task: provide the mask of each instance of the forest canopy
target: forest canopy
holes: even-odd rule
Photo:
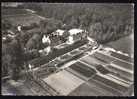
[[[88,32],[89,30],[90,36],[91,36],[101,43],[103,43],[107,42],[111,40],[114,40],[123,36],[130,34],[133,28],[134,18],[133,6],[130,4],[102,4],[78,3],[80,4],[72,3],[47,3],[49,4],[43,3],[37,3],[39,4],[33,3],[29,3],[25,4],[25,7],[28,8],[35,10],[37,13],[38,14],[47,18],[52,18],[56,20],[60,20],[62,24],[65,24],[65,27],[61,27],[61,24],[60,27],[68,30],[72,28],[79,28],[86,29]]]

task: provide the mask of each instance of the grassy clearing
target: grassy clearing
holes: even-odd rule
[[[118,40],[110,42],[105,45],[107,45],[114,48],[114,49],[119,50],[123,52],[127,53],[131,55],[132,54],[134,54],[134,34],[132,33],[131,35],[121,38]]]

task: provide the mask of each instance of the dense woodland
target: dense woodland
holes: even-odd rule
[[[84,3],[74,4],[76,3],[70,4],[59,4],[61,3],[53,4],[43,4],[41,3],[37,4],[33,3],[35,4],[33,4],[31,3],[24,6],[31,9],[34,9],[39,15],[56,20],[60,20],[60,24],[58,24],[58,27],[69,30],[69,29],[74,28],[82,28],[87,30],[88,32],[89,30],[89,35],[94,38],[99,42],[101,43],[105,43],[112,40],[115,40],[123,36],[130,34],[132,30],[134,25],[133,24],[134,20],[133,15],[133,6],[129,4],[92,4]],[[52,24],[57,23],[53,21]],[[55,25],[53,25],[53,30],[55,27]],[[47,25],[47,28],[49,28],[49,25]],[[61,25],[61,24],[65,24],[66,25]],[[52,28],[51,25],[50,28]]]
[[[131,33],[134,25],[133,8],[134,7],[130,4],[95,4],[81,3],[77,4],[75,3],[71,4],[67,3],[50,3],[46,4],[46,3],[26,3],[23,5],[19,6],[19,8],[26,8],[34,10],[38,14],[47,18],[46,20],[42,20],[38,25],[41,29],[42,32],[45,32],[50,33],[58,28],[68,30],[72,28],[78,28],[87,29],[85,30],[89,31],[89,35],[94,38],[99,42],[101,43],[105,43],[114,40],[119,39],[119,38],[129,34]],[[35,25],[35,24],[36,23],[32,24]],[[11,26],[9,25],[8,25],[9,27]]]

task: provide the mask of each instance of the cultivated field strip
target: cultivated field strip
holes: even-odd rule
[[[104,75],[102,74],[98,74],[98,75],[107,79],[113,81],[113,82],[123,86],[128,88],[129,86],[130,88],[130,84],[122,81],[122,80],[117,79],[113,77],[108,74]]]
[[[105,94],[101,94],[103,93],[97,89],[97,87],[92,85],[90,86],[87,84],[85,83],[81,85],[69,94],[69,96],[102,96]]]
[[[81,85],[69,94],[69,96],[73,96],[71,95],[78,96],[122,96],[120,95],[124,94],[116,89],[112,88],[112,87],[105,84],[97,80],[95,80],[91,78],[91,79],[88,80],[88,81]]]
[[[132,63],[126,62],[114,57],[116,57],[109,56],[105,54],[100,52],[96,52],[93,54],[96,58],[105,61],[105,62],[109,62],[109,63],[111,62],[111,64],[117,65],[117,67],[122,68],[122,69],[126,69],[128,71],[128,70],[132,70],[133,71],[134,68],[134,65]],[[109,62],[109,61],[111,61]]]
[[[74,55],[79,54],[82,52],[78,50],[75,50],[71,52],[70,51],[70,55]]]
[[[127,64],[133,64],[133,62],[129,62],[129,61],[123,60],[118,57],[115,57],[111,55],[111,53],[112,51],[109,51],[109,53],[107,52],[106,54],[105,52],[102,51],[98,51],[97,53],[100,53],[100,54],[106,55],[104,57],[107,56],[107,57],[106,57],[107,59],[104,58],[104,62],[106,60],[107,61],[107,59],[109,60],[110,58],[112,61],[111,62],[113,62],[113,61],[121,61],[127,63]],[[103,58],[103,57],[100,57],[100,59]],[[128,57],[127,55],[126,57]],[[131,57],[129,57],[130,59]],[[119,53],[116,53],[119,54]],[[121,54],[120,54],[121,55]],[[124,55],[125,56],[125,55]],[[99,57],[98,57],[99,58]],[[107,58],[108,57],[108,58]],[[109,63],[110,63],[110,62]]]
[[[115,72],[118,74],[117,76],[127,81],[133,81],[133,74],[125,71],[118,68],[113,67],[115,66],[109,65],[107,67],[110,71]]]
[[[128,87],[126,87],[121,84],[119,84],[111,80],[106,77],[104,77],[100,75],[95,75],[93,78],[93,79],[105,84],[107,85],[105,86],[109,86],[123,93],[127,91],[128,89]]]
[[[83,46],[78,49],[80,50],[84,50],[88,48],[85,46]]]
[[[130,85],[133,83],[128,81],[127,81],[121,78],[116,76],[116,75],[111,74],[107,74],[107,76],[109,76],[117,80],[122,81],[122,82],[127,84]]]
[[[121,59],[125,61],[132,62],[134,62],[134,59],[128,56],[122,55],[122,54],[111,51],[111,56]]]
[[[65,70],[69,72],[83,80],[86,81],[90,79],[90,77],[86,77],[78,72],[68,67],[69,68],[65,68]]]
[[[119,65],[117,65],[112,63],[109,65],[112,65],[114,67],[122,70],[130,73],[133,74],[134,72],[135,71],[124,68]]]
[[[100,64],[105,65],[107,64],[97,59],[90,55],[91,56],[87,56],[80,59],[80,61],[84,62],[92,66],[94,66],[96,64]]]
[[[112,63],[124,68],[128,69],[129,70],[133,70],[134,68],[133,64],[127,63],[122,61],[116,60],[117,61],[113,61]]]
[[[109,86],[108,86],[105,84],[97,80],[95,80],[91,78],[87,83],[90,85],[88,86],[92,85],[96,86],[96,89],[98,89],[106,96],[112,96],[110,95],[114,96],[112,95],[117,96],[123,95],[120,93],[122,92],[120,92],[113,88]]]
[[[113,61],[114,61],[115,58],[113,58],[109,56],[99,52],[96,52],[92,55],[90,56],[94,56],[94,57],[107,63],[109,63]]]
[[[69,59],[71,56],[67,54],[64,55],[59,58],[63,61],[64,60],[65,60]]]
[[[77,63],[73,64],[70,66],[68,67],[71,68],[73,70],[74,70],[80,74],[86,77],[87,78],[88,78],[95,74],[96,72],[94,69],[90,68],[84,64],[79,62],[75,62]]]

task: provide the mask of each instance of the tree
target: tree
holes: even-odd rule
[[[12,65],[12,56],[9,54],[4,54],[6,55],[2,55],[2,77],[5,76],[7,76],[11,68],[10,67],[11,63]]]
[[[46,20],[41,20],[39,24],[40,26],[40,27],[42,34],[45,30],[48,23],[48,21]]]
[[[71,20],[73,14],[73,10],[71,8],[68,12],[68,13],[65,14],[63,19],[63,23],[68,24],[70,24],[70,20]]]
[[[39,49],[40,44],[41,42],[40,43],[41,37],[42,36],[38,34],[34,34],[28,41],[25,46],[27,50],[38,49]]]
[[[78,19],[73,16],[71,19],[71,21],[69,25],[73,28],[77,28],[79,26],[78,21]]]
[[[6,30],[11,28],[12,26],[11,22],[8,20],[2,20],[2,30]]]

